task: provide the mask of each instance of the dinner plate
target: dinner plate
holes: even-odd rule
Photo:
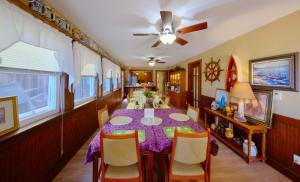
[[[190,119],[189,116],[186,115],[181,113],[173,113],[169,115],[170,118],[176,121],[188,121]]]
[[[162,123],[162,119],[158,117],[150,118],[144,118],[144,116],[141,120],[141,123],[148,126],[159,125]]]
[[[110,120],[110,123],[113,125],[125,125],[131,123],[133,119],[131,117],[125,116],[117,116],[113,118]]]

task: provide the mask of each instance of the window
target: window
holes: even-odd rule
[[[1,70],[0,75],[0,97],[13,96],[18,96],[18,106],[19,118],[21,126],[33,121],[33,117],[36,120],[46,116],[53,113],[58,112],[58,87],[58,78],[57,74],[32,72],[26,72],[15,70]]]
[[[79,105],[86,102],[93,100],[95,97],[95,77],[91,76],[82,76],[81,79],[80,83],[76,86],[75,87],[75,104],[78,105]]]
[[[111,89],[111,78],[105,78],[105,80],[103,86],[103,95],[105,95],[109,93]]]
[[[116,90],[118,87],[118,78],[113,78],[113,90]]]
[[[20,124],[22,126],[41,119],[55,113],[59,112],[59,93],[58,95],[59,87],[59,68],[53,51],[37,47],[22,42],[18,42],[0,53],[0,97],[14,96],[18,96],[18,108]]]
[[[112,71],[110,70],[108,70],[104,76],[106,77],[104,77],[103,90],[103,95],[106,95],[111,92],[112,88],[112,83],[113,85],[112,81],[113,83],[111,76],[112,78]]]

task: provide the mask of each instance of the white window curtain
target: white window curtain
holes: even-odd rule
[[[0,52],[20,41],[35,46],[55,51],[55,56],[58,62],[59,67],[61,71],[65,72],[69,75],[70,79],[69,83],[70,85],[74,82],[75,74],[73,60],[72,43],[72,39],[66,36],[58,31],[15,6],[9,3],[4,0],[0,0]]]
[[[114,78],[115,76],[115,71],[116,69],[115,64],[106,58],[103,58],[102,62],[103,66],[103,74],[105,78]]]
[[[102,82],[102,75],[101,60],[101,56],[90,50],[84,46],[77,42],[74,42],[73,49],[74,55],[76,82],[75,80],[75,85],[79,83],[81,79],[81,76],[96,76],[98,73],[99,77],[99,86]]]
[[[116,72],[115,71],[116,79],[117,77],[119,81],[120,80],[121,70],[120,66],[118,65],[114,65],[116,66],[116,70],[115,68]]]
[[[103,68],[104,78],[105,80],[110,79],[112,80],[113,88],[111,89],[116,90],[118,87],[118,80],[120,80],[121,70],[120,66],[115,64],[106,58],[103,58]]]
[[[112,83],[113,85],[113,79],[115,76],[115,64],[111,62],[111,61],[106,58],[104,58],[102,59],[103,73],[103,78],[105,82],[104,81],[103,88],[103,94],[105,95],[113,90]]]
[[[115,65],[115,71],[116,69],[115,73],[116,77],[114,85],[114,89],[116,89],[120,87],[121,73],[121,69],[119,65]]]

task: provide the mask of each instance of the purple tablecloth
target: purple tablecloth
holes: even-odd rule
[[[112,114],[111,118],[118,116],[128,116],[134,119],[132,122],[126,125],[113,125],[109,122],[104,125],[103,129],[105,133],[111,133],[115,130],[125,130],[134,129],[145,130],[145,134],[146,138],[144,142],[140,143],[140,149],[143,151],[148,151],[159,152],[168,147],[172,146],[172,140],[167,137],[163,131],[164,127],[173,126],[179,126],[188,125],[192,127],[196,132],[201,132],[206,130],[201,127],[191,120],[186,121],[182,122],[173,120],[168,116],[172,113],[181,113],[181,111],[177,109],[155,109],[155,117],[159,117],[164,121],[160,125],[156,126],[147,126],[143,125],[140,121],[144,115],[144,110],[135,110],[119,109]],[[88,149],[86,157],[86,162],[91,162],[92,160],[93,153],[100,151],[100,138],[98,133],[91,142]],[[212,149],[211,151],[213,155],[217,155],[218,147],[216,140],[212,139],[211,145]]]

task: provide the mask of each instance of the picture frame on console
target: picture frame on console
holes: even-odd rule
[[[247,100],[245,103],[244,108],[245,116],[249,122],[262,125],[268,128],[269,129],[271,129],[272,124],[272,120],[273,100],[273,91],[261,90],[253,90],[254,95],[256,99],[252,100]]]
[[[0,136],[4,135],[8,133],[18,129],[19,127],[18,110],[17,97],[15,96],[11,97],[0,98]]]
[[[249,61],[249,67],[250,79],[249,77],[251,87],[255,89],[270,90],[281,90],[294,91],[298,91],[298,84],[297,80],[298,74],[298,65],[299,53],[291,53],[269,57],[254,59]]]
[[[223,109],[229,102],[229,97],[228,99],[229,95],[228,92],[224,89],[217,88],[216,91],[215,101],[218,107],[218,109]]]

